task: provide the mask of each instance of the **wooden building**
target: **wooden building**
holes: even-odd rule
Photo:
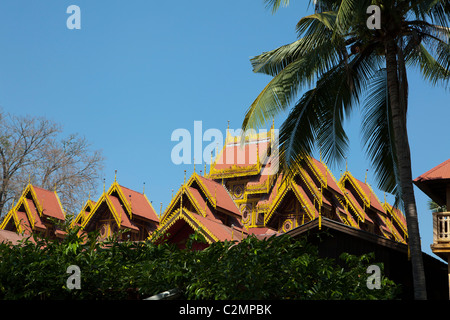
[[[431,251],[445,261],[448,261],[448,278],[449,298],[450,296],[450,211],[450,158],[442,163],[431,169],[418,177],[414,181],[415,185],[421,189],[427,196],[439,205],[442,209],[432,213],[433,225],[433,243],[431,246]]]
[[[28,184],[23,191],[18,201],[12,207],[5,217],[3,221],[0,225],[0,229],[11,231],[28,236],[37,234],[51,238],[60,238],[65,235],[65,231],[61,230],[57,222],[61,222],[65,221],[65,214],[56,191],[51,191]]]
[[[166,239],[178,243],[184,242],[188,235],[197,232],[203,233],[207,239],[208,243],[225,240],[237,240],[250,234],[262,236],[285,233],[317,219],[320,227],[322,219],[326,218],[343,224],[353,228],[370,232],[384,238],[406,244],[407,240],[406,222],[402,213],[385,201],[381,202],[368,184],[356,179],[347,169],[338,182],[324,163],[311,157],[304,157],[299,166],[291,176],[285,178],[277,169],[276,140],[274,126],[266,132],[250,134],[244,137],[232,136],[227,130],[227,136],[223,147],[211,163],[209,173],[202,175],[194,173],[189,180],[185,181],[164,212],[158,232],[166,233]]]
[[[142,241],[147,239],[151,234],[159,225],[159,219],[152,205],[144,193],[140,193],[120,185],[115,180],[108,190],[103,193],[96,202],[89,199],[72,223],[81,227],[82,232],[99,231],[101,240],[111,236],[118,231],[122,230],[119,237],[120,240]]]

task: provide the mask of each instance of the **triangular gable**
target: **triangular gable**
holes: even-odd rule
[[[231,241],[235,240],[240,241],[247,235],[243,228],[225,226],[220,220],[209,217],[205,217],[191,212],[183,208],[173,212],[164,219],[164,223],[160,225],[155,235],[161,236],[168,235],[169,239],[174,236],[175,231],[171,233],[172,228],[181,220],[190,226],[194,232],[199,232],[204,236],[208,244],[219,241]]]
[[[371,207],[375,210],[382,213],[386,213],[385,210],[370,186],[367,184],[359,180],[352,176],[350,172],[345,172],[340,181],[340,184],[343,189],[345,189],[345,182],[348,181],[352,185],[358,196],[363,202],[366,207]]]
[[[93,209],[88,214],[84,221],[82,222],[81,226],[84,230],[87,227],[92,219],[97,213],[102,206],[107,206],[108,209],[111,215],[114,219],[116,223],[119,228],[128,228],[132,230],[138,230],[138,228],[131,222],[129,217],[123,208],[118,198],[114,196],[104,193],[99,199],[96,203]]]
[[[303,187],[296,183],[294,179],[285,180],[284,181],[280,174],[278,178],[276,183],[268,200],[265,200],[257,204],[261,208],[268,207],[267,211],[264,217],[264,223],[266,226],[273,216],[276,210],[289,191],[293,191],[296,198],[304,209],[305,212],[311,220],[318,216],[318,213],[313,203],[312,203]]]
[[[53,192],[28,184],[22,193],[22,194],[17,203],[11,208],[0,227],[2,229],[9,228],[12,232],[13,230],[19,233],[31,234],[35,231],[39,231],[44,232],[48,229],[45,223],[53,223],[45,219],[48,218],[55,218],[61,220],[65,220],[65,216],[63,210],[56,192]],[[54,235],[59,236],[64,235],[57,228]]]
[[[139,230],[132,222],[127,214],[123,208],[118,198],[111,195],[106,195],[105,197],[107,201],[108,205],[109,208],[112,209],[112,212],[118,226],[121,227],[137,231]]]
[[[84,221],[95,206],[96,204],[96,202],[90,199],[88,199],[82,209],[73,221],[72,220],[71,226],[75,226],[76,225],[81,226]]]
[[[175,195],[166,209],[161,222],[163,222],[165,216],[174,210],[180,204],[180,200],[183,194],[188,198],[198,214],[204,216],[212,216],[213,214],[209,207],[216,209],[221,209],[221,212],[237,218],[241,218],[241,213],[225,187],[221,184],[209,179],[194,173],[190,178],[187,183],[182,185]]]
[[[313,171],[316,175],[321,181],[324,186],[332,190],[340,195],[342,195],[342,191],[333,175],[326,165],[323,162],[316,159],[312,157],[308,157],[307,161],[308,165]]]

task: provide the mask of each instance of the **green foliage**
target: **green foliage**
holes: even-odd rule
[[[341,262],[345,268],[330,259],[319,258],[317,249],[303,240],[295,240],[285,235],[262,240],[250,237],[240,242],[218,242],[201,251],[189,250],[193,242],[201,241],[200,235],[194,235],[188,242],[187,249],[181,250],[168,243],[156,244],[149,242],[120,242],[115,239],[109,239],[104,242],[97,242],[98,234],[94,233],[81,237],[77,236],[77,230],[72,230],[64,240],[38,239],[34,241],[28,239],[19,245],[0,244],[0,299],[7,300],[30,299],[142,299],[170,289],[178,289],[182,299],[394,299],[399,287],[386,278],[382,278],[382,287],[378,290],[369,290],[366,285],[366,268],[370,264],[369,256],[356,257],[345,253]],[[68,289],[65,284],[70,274],[66,273],[68,265],[77,265],[81,271],[81,289]]]

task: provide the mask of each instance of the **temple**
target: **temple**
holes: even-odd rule
[[[163,234],[165,239],[183,247],[187,238],[195,232],[201,233],[207,242],[196,246],[202,248],[215,241],[238,240],[251,234],[261,237],[285,233],[316,219],[320,229],[322,218],[330,219],[350,227],[365,231],[390,240],[406,244],[408,239],[405,218],[401,212],[386,202],[381,202],[368,184],[353,177],[347,169],[338,182],[324,163],[311,157],[304,157],[294,172],[288,177],[284,177],[277,169],[276,138],[273,125],[267,132],[255,133],[244,136],[232,136],[228,130],[224,145],[210,165],[209,173],[199,174],[194,171],[188,182],[186,179],[164,212],[158,231]]]
[[[337,260],[343,252],[358,255],[374,252],[378,262],[383,263],[385,275],[404,287],[402,298],[410,299],[413,295],[411,263],[409,258],[408,235],[405,217],[401,211],[384,200],[380,200],[367,182],[358,179],[346,169],[337,180],[322,160],[307,156],[301,158],[294,169],[286,173],[278,169],[278,153],[276,132],[273,125],[269,131],[234,136],[228,131],[223,147],[215,152],[215,158],[211,157],[209,171],[194,171],[189,178],[185,174],[183,182],[163,212],[158,215],[145,194],[120,185],[115,178],[108,190],[103,187],[103,192],[97,200],[88,199],[76,217],[70,223],[70,227],[77,227],[80,234],[96,231],[100,242],[114,235],[121,241],[151,241],[158,243],[165,241],[184,249],[203,250],[215,242],[228,241],[239,241],[250,236],[262,238],[286,234],[294,238],[304,237],[318,248],[319,255]],[[16,243],[25,236],[40,235],[58,239],[64,237],[65,233],[59,226],[59,222],[68,222],[56,192],[49,191],[29,184],[0,224],[0,242]],[[446,210],[450,205],[450,159],[414,180],[415,184],[440,206],[444,209],[434,213],[434,242],[431,248],[435,254],[446,260],[450,258],[450,213]],[[423,253],[427,282],[427,290],[430,299],[441,299],[448,296],[447,267],[435,258]]]
[[[323,161],[305,155],[289,176],[284,176],[278,169],[278,151],[274,125],[268,131],[234,136],[228,131],[222,150],[216,150],[215,160],[211,159],[209,172],[198,173],[194,172],[186,181],[186,173],[182,185],[159,218],[145,194],[127,188],[119,184],[116,178],[108,190],[104,190],[98,201],[88,200],[70,225],[80,227],[80,232],[98,231],[100,241],[119,232],[119,240],[143,241],[149,239],[172,242],[183,248],[189,236],[195,233],[200,234],[204,241],[196,243],[194,248],[201,249],[216,241],[238,241],[250,235],[265,237],[289,232],[312,221],[317,221],[320,230],[324,218],[335,221],[346,226],[367,232],[406,245],[408,238],[405,218],[401,212],[385,201],[381,202],[368,184],[356,179],[347,169],[337,181]],[[25,189],[19,200],[8,213],[0,226],[1,229],[27,234],[38,233],[53,237],[61,237],[65,235],[49,218],[65,221],[65,215],[56,193],[29,184]]]
[[[28,184],[23,191],[19,199],[12,207],[5,217],[3,221],[0,225],[0,230],[6,230],[15,232],[26,236],[37,235],[45,236],[49,238],[59,238],[64,237],[65,233],[58,224],[65,221],[65,214],[56,191],[50,191]]]
[[[78,225],[83,232],[99,231],[99,239],[103,240],[121,231],[118,235],[119,240],[141,241],[146,240],[159,225],[159,219],[152,205],[144,193],[140,193],[120,185],[119,185],[116,179],[107,191],[104,189],[103,193],[96,202],[89,199],[72,223],[73,226]]]

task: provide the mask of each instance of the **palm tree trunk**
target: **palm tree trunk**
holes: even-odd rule
[[[386,44],[386,64],[388,89],[392,114],[392,121],[394,134],[396,155],[398,166],[399,185],[404,206],[408,232],[408,237],[412,266],[414,290],[414,298],[418,300],[423,300],[427,299],[425,276],[423,262],[418,221],[412,178],[411,162],[411,158],[406,125],[406,105],[407,97],[401,96],[401,94],[405,95],[405,91],[400,91],[400,87],[398,73],[397,50],[397,46],[394,39],[389,39]]]

